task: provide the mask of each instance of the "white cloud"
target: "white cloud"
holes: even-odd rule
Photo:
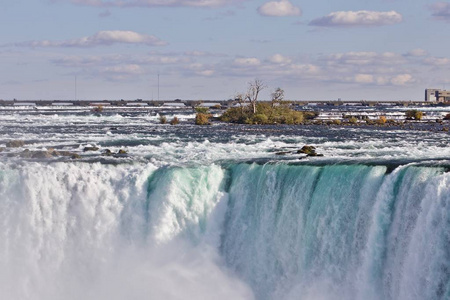
[[[405,86],[411,84],[415,82],[415,80],[412,75],[408,74],[400,74],[392,76],[377,76],[370,74],[357,74],[351,81],[358,84],[367,84],[371,85],[374,84],[380,86],[392,85],[397,86]]]
[[[157,6],[166,7],[177,7],[181,6],[196,7],[216,7],[228,5],[241,2],[246,0],[70,0],[72,3],[81,5],[103,7],[159,7]]]
[[[194,63],[189,65],[185,68],[188,72],[189,70],[189,74],[192,74],[205,77],[209,77],[215,74],[215,70],[210,66],[205,65],[201,63]]]
[[[355,75],[355,82],[360,83],[370,83],[374,82],[374,76],[369,74],[359,74]]]
[[[300,16],[302,13],[300,8],[295,6],[288,0],[282,0],[278,1],[271,1],[264,4],[257,9],[258,13],[264,16],[272,16],[276,17],[291,16]]]
[[[129,75],[136,75],[141,74],[143,73],[143,69],[138,65],[134,64],[131,64],[127,65],[122,65],[107,67],[102,69],[101,72],[104,73],[111,73]]]
[[[269,62],[276,64],[288,64],[292,62],[292,59],[291,59],[280,54],[275,54],[269,58]]]
[[[287,68],[287,75],[294,74],[300,75],[303,76],[310,76],[319,75],[321,71],[321,67],[311,64],[292,64],[288,70]]]
[[[255,58],[237,58],[233,61],[233,65],[240,67],[247,67],[258,66],[262,63],[261,62],[259,59]]]
[[[428,55],[428,52],[426,50],[422,49],[418,48],[420,49],[414,49],[405,54],[405,56],[420,57]]]
[[[426,59],[425,58],[425,63],[428,64],[435,66],[439,66],[450,65],[450,60],[449,58],[439,57],[430,57]]]
[[[378,53],[376,52],[349,52],[345,53],[338,53],[329,55],[321,59],[327,62],[327,64],[332,65],[336,64],[360,66],[365,65],[390,65],[403,63],[404,59],[401,55],[391,52]]]
[[[118,31],[101,31],[91,36],[76,39],[61,41],[48,41],[48,40],[17,43],[16,46],[35,47],[91,47],[116,44],[120,43],[127,44],[141,44],[151,46],[163,46],[168,43],[152,35],[141,34],[131,31]]]
[[[397,86],[402,86],[410,84],[415,82],[415,81],[412,76],[413,75],[407,74],[401,74],[394,77],[390,80],[390,83]]]
[[[438,2],[431,5],[430,4],[430,8],[432,12],[432,16],[439,20],[441,20],[450,21],[450,3],[446,2]]]
[[[345,27],[368,26],[375,26],[390,25],[402,22],[402,15],[394,11],[385,12],[369,11],[339,11],[337,12],[333,12],[326,16],[319,18],[315,19],[308,24],[315,26],[336,27]]]

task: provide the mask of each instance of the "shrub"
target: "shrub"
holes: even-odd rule
[[[384,116],[380,116],[378,120],[376,120],[376,124],[381,125],[382,125],[386,124],[387,120],[388,119]]]
[[[232,123],[245,123],[246,118],[249,114],[246,107],[234,107],[228,109],[224,112],[220,118],[221,121]]]
[[[296,111],[290,108],[288,104],[282,103],[273,107],[270,103],[257,103],[256,108],[256,112],[254,115],[252,110],[248,107],[237,107],[231,108],[224,112],[220,119],[225,122],[251,124],[300,124],[304,122],[305,118],[313,119],[316,115],[315,113],[311,112]]]
[[[268,120],[268,116],[264,114],[257,114],[253,116],[252,121],[253,124],[267,124],[269,119]]]
[[[331,124],[336,125],[341,125],[342,123],[342,121],[338,119],[334,119],[336,120],[332,120]]]
[[[305,119],[304,117],[304,113],[297,111],[292,111],[292,113],[294,124],[299,124],[303,123],[304,119]]]
[[[445,115],[443,119],[446,120],[450,120],[450,113],[449,113]]]
[[[179,120],[176,116],[174,117],[173,118],[170,122],[171,125],[175,125],[179,124],[180,121]]]
[[[349,123],[352,124],[357,124],[358,121],[356,117],[352,116],[354,117],[350,117],[348,120]]]
[[[103,107],[102,105],[98,105],[94,107],[93,106],[92,112],[99,113],[101,113],[103,111]]]
[[[409,110],[405,112],[406,119],[409,120],[421,120],[423,116],[423,113],[421,111],[413,109],[414,110]]]
[[[387,121],[386,122],[391,125],[398,125],[398,122],[396,120],[392,119],[387,119]]]
[[[195,119],[195,124],[198,125],[210,125],[209,119],[211,115],[209,114],[201,113],[197,113]]]
[[[303,114],[306,120],[312,120],[316,118],[319,114],[318,112],[306,111],[308,112],[303,112]]]
[[[160,115],[159,120],[161,125],[162,124],[166,124],[167,123],[167,119],[164,115]]]
[[[196,107],[195,110],[197,113],[207,114],[209,110],[209,108],[207,107]]]

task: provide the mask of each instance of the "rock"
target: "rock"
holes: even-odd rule
[[[127,151],[122,149],[120,149],[115,155],[114,153],[114,157],[126,157],[127,155]]]
[[[275,155],[286,155],[292,153],[288,151],[283,151],[281,152],[276,152]]]
[[[51,153],[47,151],[34,151],[33,153],[32,151],[31,158],[51,158],[53,157]]]
[[[22,158],[31,158],[32,156],[32,152],[28,149],[23,150],[19,155]]]
[[[323,155],[324,154],[320,154],[316,153],[316,148],[313,146],[306,145],[301,148],[301,149],[297,151],[298,154],[302,154],[301,153],[308,155],[306,156],[315,156],[322,157]]]
[[[317,149],[313,146],[306,145],[301,148],[301,149],[297,151],[298,154],[303,153],[308,155],[312,155],[315,154],[315,149]]]
[[[65,151],[61,151],[57,153],[60,155],[66,157],[70,157],[72,159],[78,159],[82,157],[80,155],[73,152]]]
[[[98,147],[94,146],[90,147],[86,147],[82,150],[85,152],[90,151],[98,151],[99,149]]]
[[[55,150],[52,151],[48,153],[52,154],[50,155],[57,157],[55,156],[60,156],[61,154],[61,153]]]
[[[25,145],[24,141],[18,140],[13,140],[11,141],[10,141],[6,143],[6,147],[14,148],[23,147]]]
[[[4,148],[2,147],[0,147],[0,152],[3,152],[4,150]]]
[[[63,156],[72,156],[74,153],[67,151],[61,151],[57,153],[60,155]]]
[[[103,153],[103,155],[109,156],[113,155],[113,152],[109,149],[105,149]]]

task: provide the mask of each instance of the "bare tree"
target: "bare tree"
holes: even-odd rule
[[[271,94],[271,102],[272,107],[274,107],[276,103],[281,103],[284,99],[284,90],[279,87]]]
[[[252,107],[254,115],[256,112],[256,106],[258,99],[259,94],[266,86],[261,79],[254,79],[254,81],[249,82],[249,84],[247,92],[245,96],[245,99],[249,101]]]

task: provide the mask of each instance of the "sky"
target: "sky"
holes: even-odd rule
[[[237,93],[245,92],[249,82],[255,79],[262,80],[266,87],[260,96],[267,100],[277,87],[284,89],[287,100],[423,100],[425,88],[450,89],[450,2],[418,0],[320,0],[313,1],[281,0],[270,1],[258,0],[0,0],[1,33],[0,38],[0,100],[54,100],[152,99],[217,100],[234,98]]]

